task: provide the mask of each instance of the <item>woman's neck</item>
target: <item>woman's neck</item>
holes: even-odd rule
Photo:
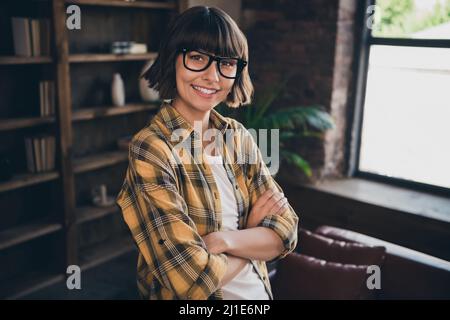
[[[205,112],[200,111],[188,106],[184,103],[177,99],[173,99],[175,100],[172,100],[171,104],[183,117],[186,121],[188,121],[195,129],[194,123],[199,120],[202,124],[202,129],[203,133],[209,128],[210,110],[209,110]]]

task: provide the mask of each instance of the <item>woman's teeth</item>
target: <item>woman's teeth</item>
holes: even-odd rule
[[[218,91],[216,90],[210,90],[203,88],[195,86],[193,86],[194,89],[201,92],[205,94],[210,94],[210,95],[215,93]]]

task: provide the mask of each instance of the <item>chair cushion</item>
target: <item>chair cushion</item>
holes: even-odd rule
[[[357,243],[337,240],[313,233],[303,229],[299,229],[297,252],[306,255],[311,256],[331,262],[334,262],[344,264],[367,265],[377,265],[381,267],[386,253],[386,248],[382,246],[370,246]]]
[[[287,300],[300,299],[375,299],[376,290],[369,290],[366,283],[370,274],[367,273],[367,266],[335,263],[296,253],[292,253],[280,261],[272,283],[274,298]]]

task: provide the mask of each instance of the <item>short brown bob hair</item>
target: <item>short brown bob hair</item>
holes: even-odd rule
[[[191,48],[202,49],[221,56],[238,57],[248,62],[248,46],[246,37],[231,17],[221,9],[215,7],[199,6],[193,6],[182,13],[169,25],[166,38],[162,41],[160,46],[158,56],[150,69],[143,73],[143,77],[149,81],[149,87],[159,91],[160,98],[165,100],[176,98],[176,82],[175,67],[176,59],[182,48]],[[254,90],[248,71],[248,65],[236,79],[231,90],[224,103],[230,107],[234,108],[251,103]]]

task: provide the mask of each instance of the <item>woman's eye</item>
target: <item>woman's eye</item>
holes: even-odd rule
[[[226,67],[234,67],[236,65],[236,61],[232,60],[222,60],[221,64]]]
[[[193,55],[189,57],[191,58],[191,59],[199,61],[203,59],[204,58],[200,55]]]

